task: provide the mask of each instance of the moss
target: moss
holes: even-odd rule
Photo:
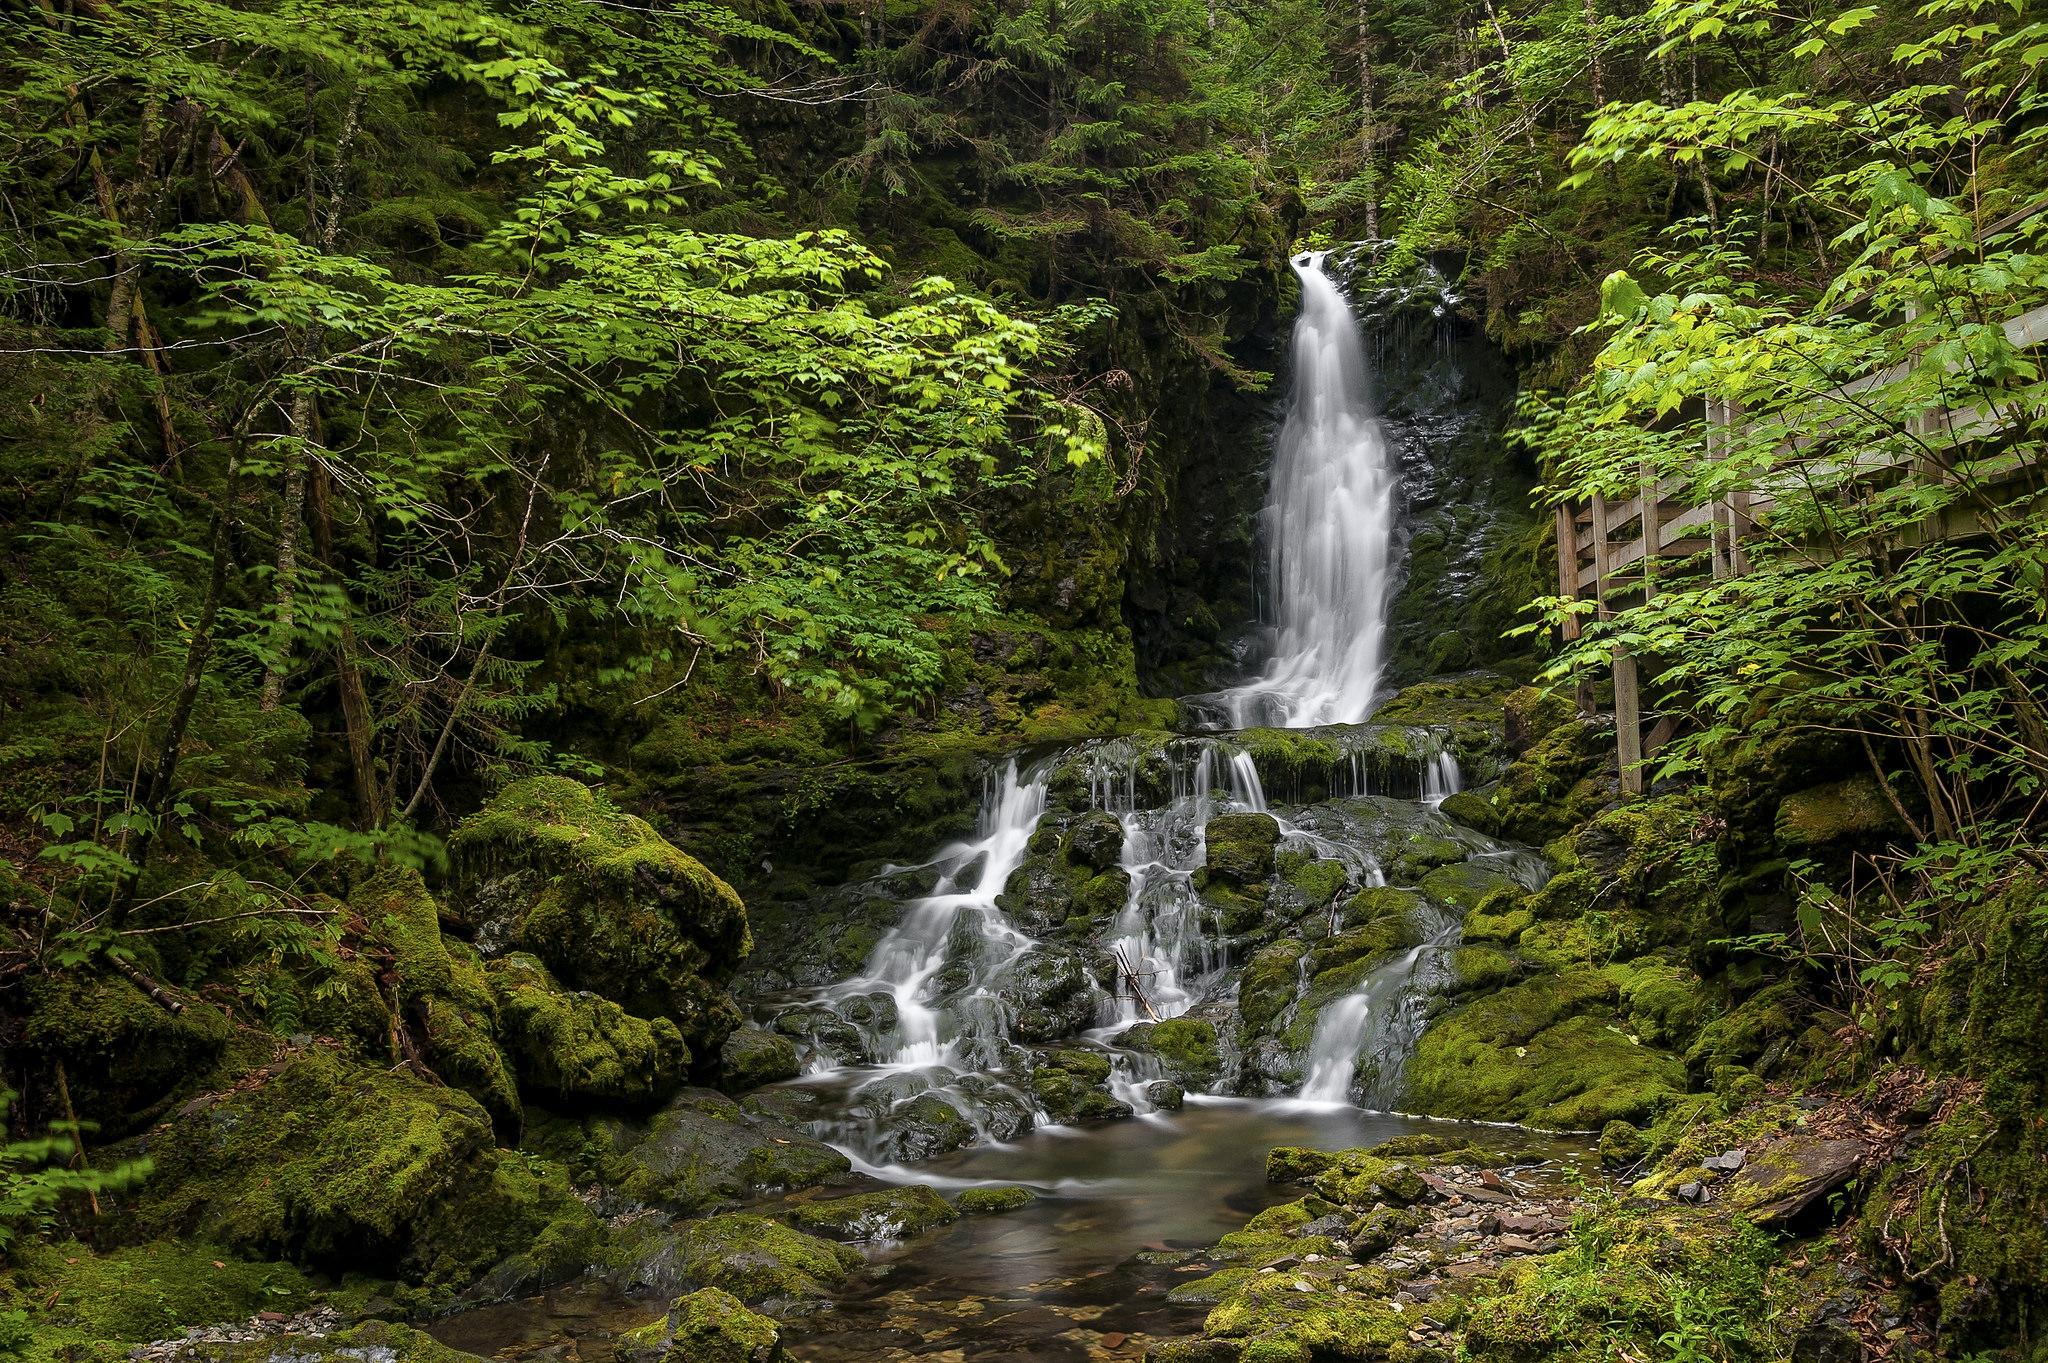
[[[1417,1201],[1426,1190],[1418,1174],[1407,1165],[1364,1149],[1325,1151],[1303,1147],[1276,1147],[1268,1151],[1265,1169],[1270,1182],[1307,1183],[1322,1197],[1341,1205],[1367,1207],[1382,1201],[1403,1206]]]
[[[1529,751],[1543,740],[1576,719],[1576,708],[1571,700],[1557,693],[1533,687],[1522,687],[1509,692],[1502,700],[1502,716],[1505,742],[1510,752],[1518,756]]]
[[[1501,888],[1489,893],[1467,913],[1461,928],[1462,939],[1467,942],[1492,942],[1510,946],[1516,943],[1535,922],[1535,913],[1526,905],[1527,895],[1519,886]]]
[[[1494,947],[1469,945],[1458,948],[1451,956],[1455,992],[1462,994],[1498,989],[1513,982],[1519,975],[1519,966],[1511,955]]]
[[[1114,1098],[1105,1086],[1110,1074],[1108,1058],[1094,1052],[1065,1050],[1054,1053],[1032,1071],[1030,1090],[1047,1115],[1057,1122],[1104,1120],[1130,1116],[1132,1109]]]
[[[493,1035],[495,1028],[489,1017],[444,997],[433,997],[419,1004],[427,1050],[437,1077],[476,1098],[490,1115],[498,1137],[508,1143],[517,1142],[523,1116],[519,1091],[505,1057]]]
[[[1346,885],[1350,874],[1343,863],[1334,859],[1296,858],[1281,871],[1282,878],[1300,892],[1312,907],[1322,907],[1333,901]]]
[[[290,1264],[246,1261],[224,1247],[199,1241],[160,1241],[98,1255],[76,1241],[28,1244],[13,1255],[6,1287],[28,1307],[33,1337],[25,1357],[30,1363],[87,1356],[89,1346],[138,1344],[175,1336],[186,1327],[244,1320],[260,1311],[297,1311],[313,1300],[314,1285]],[[0,1316],[4,1316],[6,1292],[0,1292]]]
[[[749,1114],[727,1096],[706,1090],[685,1090],[649,1122],[644,1136],[636,1140],[616,1128],[583,1126],[579,1131],[559,1133],[551,1148],[567,1156],[566,1146],[578,1142],[597,1147],[586,1158],[628,1197],[688,1213],[738,1201],[762,1190],[792,1190],[813,1187],[850,1169],[846,1155],[780,1122]]]
[[[1863,849],[1888,837],[1900,837],[1905,833],[1892,804],[1874,776],[1860,775],[1845,780],[1797,791],[1784,797],[1777,808],[1775,831],[1780,844],[1791,849],[1807,849],[1852,839]]]
[[[1560,724],[1516,759],[1506,771],[1490,801],[1499,835],[1541,846],[1588,819],[1612,798],[1614,787],[1604,770],[1614,759],[1613,732],[1596,725],[1575,721]]]
[[[1263,883],[1272,875],[1275,863],[1275,850],[1280,836],[1277,821],[1270,815],[1255,812],[1215,815],[1204,828],[1205,854],[1204,871],[1209,879],[1243,887]]]
[[[1316,1219],[1321,1212],[1311,1206],[1307,1198],[1266,1208],[1251,1218],[1244,1227],[1245,1231],[1286,1233],[1299,1230]]]
[[[1114,814],[1097,810],[1083,815],[1068,828],[1064,840],[1064,851],[1067,859],[1076,865],[1097,872],[1105,871],[1117,865],[1124,843],[1124,830],[1121,822]]]
[[[1423,938],[1417,928],[1415,910],[1423,904],[1420,897],[1409,892],[1374,886],[1358,893],[1345,905],[1340,918],[1341,932],[1318,943],[1310,954],[1308,970],[1313,975],[1419,944]]]
[[[1214,1082],[1220,1074],[1223,1062],[1214,1025],[1204,1019],[1177,1017],[1155,1024],[1144,1024],[1128,1031],[1123,1039],[1158,1056],[1171,1076],[1182,1084],[1202,1088]]]
[[[1618,1119],[1609,1122],[1601,1129],[1598,1142],[1598,1152],[1604,1164],[1613,1169],[1633,1164],[1647,1154],[1648,1144],[1642,1132],[1632,1124]]]
[[[138,1118],[186,1085],[203,1077],[221,1058],[233,1031],[226,1017],[211,1005],[195,999],[174,1016],[123,977],[81,970],[32,975],[26,991],[28,1007],[20,1033],[24,1055],[49,1064],[63,1062],[74,1105],[99,1120],[103,1134],[120,1135],[132,1130]]]
[[[534,777],[515,782],[456,830],[449,843],[465,913],[472,921],[505,921],[516,944],[534,954],[568,985],[601,993],[637,1016],[671,1018],[695,1056],[713,1055],[740,1018],[721,985],[751,948],[746,912],[737,894],[721,879],[664,840],[643,820],[619,810],[597,791],[562,777]]]
[[[955,1209],[962,1215],[996,1214],[1018,1209],[1036,1200],[1038,1195],[1031,1188],[1015,1185],[969,1188],[959,1193],[954,1200]]]
[[[1674,1056],[1630,1038],[1614,1010],[1620,994],[1613,979],[1599,971],[1581,969],[1538,977],[1472,1001],[1444,1017],[1426,1031],[1407,1069],[1408,1103],[1416,1110],[1443,1116],[1522,1121],[1562,1129],[1596,1129],[1611,1119],[1641,1119],[1684,1088],[1684,1069]]]
[[[521,952],[491,962],[487,975],[498,999],[507,1046],[515,1058],[522,1083],[547,1098],[649,1107],[671,1095],[683,1081],[690,1054],[676,1025],[668,1017],[645,1019],[629,1015],[617,1002],[589,993],[571,993],[561,989],[538,960]]]
[[[1239,994],[1239,1011],[1241,1027],[1248,1036],[1261,1033],[1284,1011],[1294,994],[1303,947],[1298,940],[1284,939],[1259,950],[1245,966],[1241,976]]]
[[[698,1288],[712,1287],[728,1292],[748,1305],[799,1303],[822,1299],[862,1262],[857,1251],[757,1215],[729,1214],[683,1224],[674,1242],[674,1265],[684,1281]]]
[[[1488,796],[1475,791],[1458,791],[1445,798],[1438,807],[1439,813],[1455,823],[1489,835],[1499,832],[1499,816]]]
[[[731,1091],[742,1091],[795,1077],[801,1070],[801,1062],[794,1043],[782,1035],[762,1028],[742,1027],[727,1038],[721,1049],[721,1067],[724,1087]]]
[[[895,1240],[919,1234],[957,1219],[955,1209],[927,1185],[913,1184],[853,1196],[796,1203],[789,1210],[789,1219],[798,1229],[844,1241]]]
[[[1376,1292],[1336,1291],[1337,1281],[1327,1274],[1282,1273],[1247,1277],[1239,1288],[1211,1310],[1203,1324],[1204,1335],[1243,1342],[1242,1363],[1308,1363],[1317,1359],[1378,1359],[1407,1346],[1410,1323]],[[1311,1290],[1301,1291],[1295,1284],[1306,1283]]]
[[[134,1144],[134,1153],[152,1158],[156,1170],[134,1206],[132,1224],[143,1233],[173,1233],[211,1239],[239,1252],[281,1254],[301,1262],[338,1267],[366,1261],[396,1263],[414,1279],[453,1283],[530,1244],[557,1220],[572,1228],[595,1224],[562,1184],[526,1176],[523,1162],[494,1148],[489,1117],[470,1096],[400,1074],[357,1068],[316,1049],[246,1077],[231,1090],[196,1101]],[[452,1234],[456,1244],[430,1244],[435,1236]]]
[[[1418,888],[1430,899],[1463,913],[1478,907],[1489,895],[1501,889],[1514,887],[1515,882],[1504,874],[1475,863],[1462,861],[1454,864],[1437,866],[1421,877]]]
[[[731,1294],[716,1288],[705,1288],[677,1299],[662,1318],[621,1335],[612,1351],[616,1363],[776,1363],[786,1356],[781,1348],[779,1327],[772,1319],[750,1310]]]

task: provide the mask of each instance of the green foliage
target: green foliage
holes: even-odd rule
[[[7,1120],[16,1095],[12,1090],[0,1089],[0,1157],[0,1261],[11,1255],[22,1242],[36,1238],[53,1224],[56,1209],[67,1200],[131,1186],[146,1178],[152,1165],[146,1160],[128,1160],[109,1168],[97,1169],[82,1165],[83,1140],[78,1129],[27,1139],[6,1138]]]

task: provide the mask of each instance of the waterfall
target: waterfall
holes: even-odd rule
[[[946,847],[932,863],[943,872],[934,892],[914,904],[902,922],[876,945],[862,974],[831,991],[839,1000],[881,990],[893,997],[898,1039],[890,1058],[895,1067],[919,1068],[952,1063],[962,1038],[944,1036],[946,1017],[927,999],[927,987],[949,960],[949,945],[963,916],[987,948],[978,963],[974,990],[952,1019],[967,1040],[986,1039],[975,1033],[1000,1030],[999,1001],[988,984],[1001,968],[1031,948],[1033,940],[1013,927],[995,906],[996,897],[1026,854],[1029,837],[1045,806],[1047,787],[1043,774],[1026,780],[1014,760],[988,782],[976,839]]]
[[[1302,287],[1302,311],[1293,336],[1293,384],[1262,524],[1269,550],[1276,642],[1264,675],[1224,696],[1234,728],[1264,725],[1293,728],[1363,721],[1376,699],[1385,642],[1396,482],[1390,455],[1372,416],[1362,333],[1340,288],[1324,273],[1324,253],[1307,253],[1293,262]]]

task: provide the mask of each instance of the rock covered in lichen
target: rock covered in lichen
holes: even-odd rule
[[[815,1186],[847,1172],[851,1167],[846,1155],[776,1119],[747,1111],[724,1095],[700,1088],[683,1091],[650,1121],[644,1135],[626,1138],[610,1181],[636,1199],[687,1212],[732,1204],[760,1192],[797,1190]]]
[[[777,1032],[757,1027],[741,1027],[725,1039],[720,1052],[723,1085],[730,1091],[738,1092],[796,1077],[802,1067],[796,1047],[788,1037]]]
[[[858,1252],[844,1245],[803,1232],[761,1215],[733,1213],[680,1223],[671,1227],[644,1225],[633,1227],[639,1238],[604,1275],[624,1290],[680,1293],[715,1287],[747,1305],[784,1318],[816,1309],[862,1262]]]

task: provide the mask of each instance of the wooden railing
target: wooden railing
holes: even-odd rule
[[[1894,382],[1911,372],[1910,361],[1848,383],[1813,400],[1814,422],[1779,449],[1790,457],[1777,493],[1768,487],[1730,494],[1703,506],[1684,500],[1686,480],[1646,471],[1636,496],[1619,502],[1596,496],[1586,503],[1560,505],[1556,511],[1560,596],[1593,599],[1598,620],[1655,591],[1659,559],[1696,560],[1704,556],[1715,579],[1749,572],[1747,545],[1777,505],[1808,485],[1798,470],[1813,467],[1801,452],[1814,448],[1813,460],[1843,460],[1831,472],[1874,482],[1887,472],[1915,468],[1917,455],[1892,451],[1843,454],[1826,451],[1825,438],[1846,419],[1827,414],[1865,392]],[[1612,658],[1618,745],[1623,789],[1640,794],[1645,760],[1675,732],[1673,718],[1662,717],[1644,734],[1638,659],[1618,648]],[[1719,459],[1756,428],[1740,426],[1741,410],[1724,397],[1707,401],[1705,458]],[[1991,438],[2010,424],[2010,417],[1978,407],[1947,413],[1945,439],[1958,444]],[[2048,344],[2048,304],[2005,322],[2007,339],[2020,350]],[[1977,481],[1988,486],[2018,484],[2030,469],[2030,461],[2019,454],[1976,470]],[[1924,527],[1922,540],[1968,534],[1977,522],[1964,513]],[[1575,618],[1564,626],[1568,640],[1579,637],[1580,626]]]

